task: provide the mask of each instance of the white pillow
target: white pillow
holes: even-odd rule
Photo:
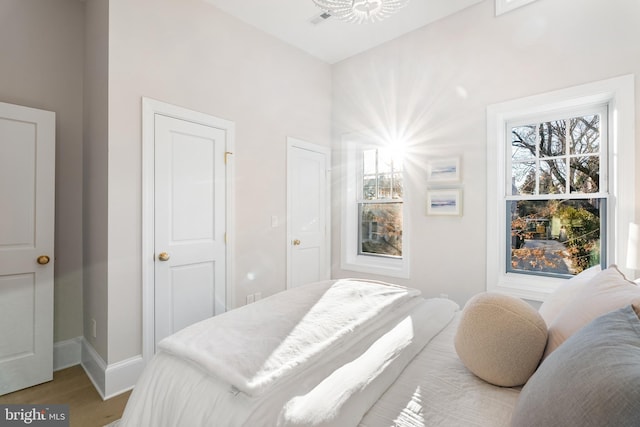
[[[547,325],[551,325],[556,318],[565,307],[568,304],[583,290],[587,283],[601,271],[601,267],[597,265],[581,272],[558,287],[556,291],[549,295],[539,308],[539,312]]]
[[[613,265],[599,273],[589,281],[568,305],[563,309],[549,326],[547,346],[545,350],[544,359],[574,333],[596,318],[609,312],[629,305],[640,296],[640,287],[625,278],[626,277]]]

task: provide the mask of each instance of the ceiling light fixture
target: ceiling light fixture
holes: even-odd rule
[[[378,22],[388,17],[404,6],[409,0],[313,0],[316,5],[336,17],[344,21],[357,23],[370,22]]]

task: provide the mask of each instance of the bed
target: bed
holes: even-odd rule
[[[522,387],[500,387],[486,381],[462,362],[454,345],[460,323],[465,321],[464,314],[453,301],[437,298],[425,299],[415,290],[381,282],[345,279],[317,283],[289,290],[189,327],[162,341],[155,356],[146,367],[129,400],[122,419],[113,424],[122,427],[231,426],[353,426],[372,427],[477,426],[498,427],[511,425],[514,411],[518,410]],[[534,416],[532,422],[518,425],[536,425]]]

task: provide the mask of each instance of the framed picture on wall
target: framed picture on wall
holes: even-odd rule
[[[427,163],[427,178],[430,183],[448,183],[459,182],[461,177],[460,164],[460,157],[448,157],[450,158],[434,159]]]
[[[458,216],[462,214],[462,190],[458,188],[453,189],[446,189],[428,190],[427,197],[426,214],[429,215],[452,216]]]

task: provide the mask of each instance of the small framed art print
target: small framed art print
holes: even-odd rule
[[[461,177],[460,164],[460,157],[449,157],[451,158],[433,159],[427,163],[427,173],[428,181],[432,183],[450,183],[459,182]]]
[[[427,215],[457,216],[462,214],[462,189],[446,189],[428,190],[427,195],[427,202],[426,211]]]

